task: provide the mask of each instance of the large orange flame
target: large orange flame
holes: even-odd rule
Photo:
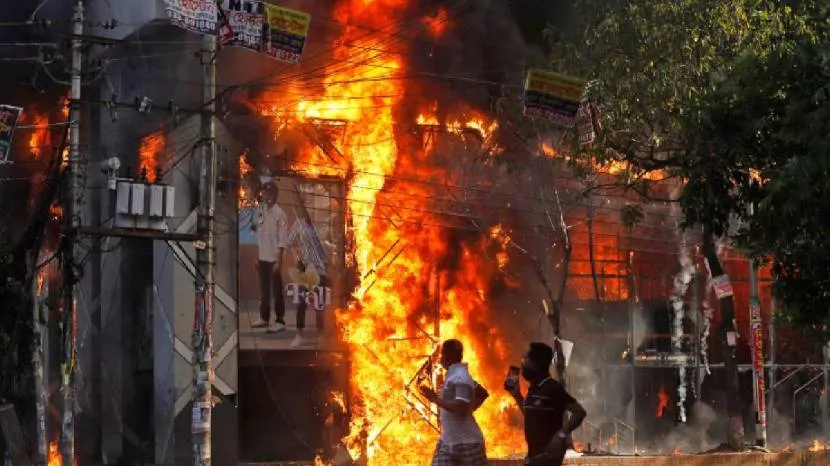
[[[663,170],[642,171],[637,169],[628,162],[624,160],[608,159],[610,160],[596,161],[591,162],[591,167],[595,172],[610,175],[626,175],[633,178],[646,180],[657,181],[663,180],[667,178],[667,173]],[[558,158],[567,161],[571,160],[571,156],[564,152],[560,152],[550,144],[546,142],[541,142],[538,148],[539,154],[549,158]]]
[[[49,119],[47,115],[38,114],[34,114],[30,123],[33,127],[29,142],[30,153],[34,159],[40,159],[44,153],[49,153],[50,135],[48,124],[49,124]]]
[[[252,169],[248,161],[248,155],[247,151],[239,156],[238,163],[239,174],[241,182],[238,191],[238,198],[239,208],[251,207],[254,204],[255,200],[245,181],[247,177],[251,172]]]
[[[165,148],[166,140],[164,134],[160,132],[157,132],[144,137],[141,142],[139,150],[139,171],[138,176],[142,173],[146,173],[148,183],[153,183],[157,181],[157,175],[156,171],[160,164],[160,159]]]
[[[667,407],[669,403],[669,398],[664,387],[661,388],[658,394],[658,404],[656,413],[656,417],[659,418],[663,417],[664,412]]]
[[[442,8],[440,8],[435,15],[426,17],[423,21],[430,34],[433,38],[438,38],[443,35],[449,26],[449,16],[446,10]]]
[[[46,466],[62,466],[62,455],[59,449],[58,441],[53,441],[49,443],[48,449],[48,453]],[[77,459],[73,462],[73,466],[77,466]]]
[[[497,125],[475,111],[441,123],[431,111],[412,121],[396,123],[396,111],[403,103],[409,81],[395,78],[408,66],[387,36],[366,36],[365,28],[348,28],[334,44],[334,56],[317,95],[287,106],[259,106],[264,113],[274,116],[274,130],[278,132],[292,125],[302,128],[338,128],[336,150],[327,150],[323,144],[306,147],[293,167],[310,175],[348,175],[347,202],[355,268],[362,279],[348,307],[337,312],[337,323],[350,354],[351,416],[350,434],[343,441],[353,458],[361,457],[370,465],[427,464],[438,436],[425,409],[416,409],[415,387],[406,388],[441,339],[458,338],[465,345],[465,358],[474,377],[490,390],[491,397],[475,414],[484,432],[490,457],[521,453],[524,443],[513,400],[499,388],[511,353],[498,326],[493,324],[495,312],[487,294],[492,280],[508,264],[504,249],[510,240],[503,231],[481,231],[478,239],[454,240],[452,230],[430,204],[430,181],[445,181],[447,171],[430,167],[431,148],[414,149],[402,143],[395,129],[401,125],[425,124],[442,126],[451,137],[462,137],[471,132],[489,147]],[[406,20],[405,0],[342,0],[334,10],[334,19],[345,24],[361,24],[372,30],[383,30]],[[406,219],[394,222],[385,211],[406,205]],[[437,18],[427,22],[434,33],[440,29]],[[452,270],[444,264],[450,256],[454,259]],[[291,94],[308,95],[312,90]]]

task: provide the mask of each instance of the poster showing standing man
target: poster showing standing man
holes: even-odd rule
[[[338,342],[333,312],[344,305],[344,233],[343,182],[285,177],[264,179],[251,193],[251,202],[239,210],[239,292],[240,300],[239,327],[240,333],[239,350],[337,350]]]

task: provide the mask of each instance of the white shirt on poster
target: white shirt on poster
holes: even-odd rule
[[[276,204],[269,206],[264,202],[257,205],[257,223],[258,257],[261,262],[276,262],[278,257],[279,250],[288,247],[288,227],[286,214],[283,209]]]
[[[484,440],[482,432],[472,414],[461,415],[450,412],[444,409],[440,409],[441,430],[440,435],[440,440],[442,444],[448,447],[465,444],[482,444]],[[470,374],[466,363],[456,363],[447,368],[446,376],[440,396],[444,401],[461,400],[471,404],[474,402],[475,382]]]

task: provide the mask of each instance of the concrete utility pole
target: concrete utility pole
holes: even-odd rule
[[[30,263],[31,270],[34,270],[32,281],[32,300],[33,334],[34,342],[32,350],[32,360],[35,384],[37,427],[36,429],[37,445],[33,459],[33,463],[37,466],[45,465],[47,461],[48,451],[46,425],[46,389],[44,383],[44,374],[43,357],[44,351],[43,338],[44,334],[41,316],[41,311],[43,304],[43,298],[46,294],[48,283],[45,279],[40,283],[38,269],[41,259],[37,254],[33,254]]]
[[[201,133],[202,145],[199,180],[199,199],[197,223],[197,235],[202,239],[196,242],[196,266],[194,331],[192,340],[193,360],[193,401],[192,434],[194,461],[195,466],[211,466],[211,445],[212,381],[213,375],[212,360],[212,329],[214,302],[215,234],[214,221],[216,198],[216,178],[217,164],[215,148],[215,126],[214,122],[215,100],[215,84],[216,36],[202,36],[201,64],[203,68],[203,107],[201,115]]]
[[[762,319],[758,289],[758,266],[754,258],[750,256],[749,261],[750,335],[750,348],[753,365],[753,390],[755,409],[756,429],[756,446],[767,447],[767,418],[765,365],[763,347],[764,340]],[[754,215],[754,204],[749,205],[749,214]],[[772,323],[773,315],[771,310],[769,319]],[[774,366],[771,366],[771,372],[774,372]]]
[[[76,346],[77,298],[78,283],[77,270],[78,266],[76,248],[80,223],[82,191],[84,187],[81,171],[85,169],[80,152],[80,111],[82,60],[82,40],[84,17],[83,3],[79,0],[76,4],[72,21],[74,37],[71,42],[71,52],[70,139],[69,156],[65,170],[66,178],[66,194],[63,204],[63,214],[64,224],[62,241],[63,255],[63,302],[62,333],[64,349],[61,361],[63,404],[63,412],[61,440],[62,466],[73,466],[75,454],[75,419],[74,415],[75,401]]]
[[[754,259],[750,258],[749,271],[751,342],[751,351],[753,363],[753,392],[755,400],[756,434],[756,444],[765,448],[767,441],[766,398],[763,350],[763,331],[758,292],[758,270]]]

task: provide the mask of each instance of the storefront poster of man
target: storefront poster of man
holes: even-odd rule
[[[256,268],[258,273],[260,288],[260,317],[251,324],[253,328],[267,328],[268,333],[277,333],[285,330],[285,305],[281,267],[285,249],[288,245],[289,233],[286,213],[277,203],[279,188],[272,182],[263,188],[256,208],[255,217],[251,227],[257,237],[258,257]],[[275,321],[270,323],[272,304],[272,297]]]

